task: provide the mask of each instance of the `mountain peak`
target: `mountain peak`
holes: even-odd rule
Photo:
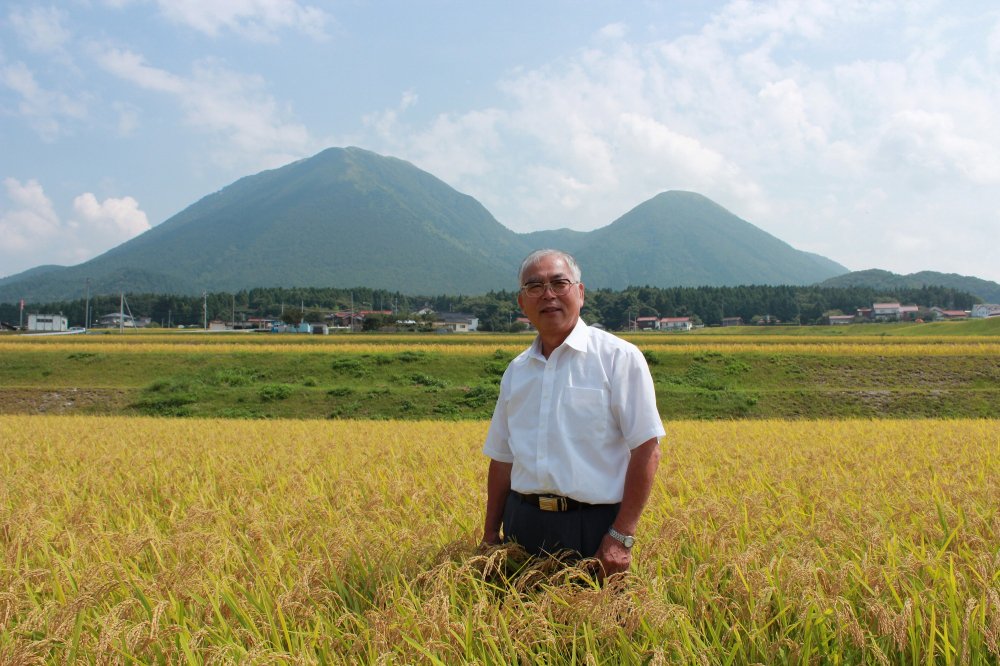
[[[117,293],[118,289],[181,293],[236,290],[257,287],[333,286],[346,288],[364,286],[416,294],[475,293],[511,288],[520,260],[539,245],[561,247],[576,254],[587,273],[589,286],[617,288],[636,283],[661,286],[765,283],[797,284],[817,282],[847,269],[788,246],[697,193],[678,190],[662,192],[605,227],[589,233],[567,230],[518,234],[502,226],[479,202],[408,162],[354,146],[328,149],[285,166],[247,176],[204,198],[149,231],[82,265],[34,272],[0,283],[0,301],[23,296],[37,302],[80,297],[88,278],[93,293]]]

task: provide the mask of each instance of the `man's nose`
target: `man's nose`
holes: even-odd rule
[[[557,296],[555,292],[555,288],[551,284],[545,283],[543,286],[542,298],[556,298]]]

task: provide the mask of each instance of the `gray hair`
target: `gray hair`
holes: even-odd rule
[[[529,254],[522,262],[518,275],[518,280],[519,284],[523,284],[523,276],[528,269],[540,263],[542,259],[552,256],[562,259],[569,269],[574,281],[581,282],[581,271],[578,264],[572,255],[564,251],[553,249],[540,249]]]

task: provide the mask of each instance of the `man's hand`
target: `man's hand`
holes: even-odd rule
[[[598,572],[599,578],[603,579],[614,574],[628,571],[632,557],[631,550],[626,547],[607,533],[594,556],[600,562],[602,570]]]
[[[500,536],[499,531],[485,532],[480,544],[480,548],[483,549],[493,546],[499,545],[502,541]]]

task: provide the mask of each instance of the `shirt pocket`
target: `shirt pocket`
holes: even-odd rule
[[[564,392],[561,406],[563,414],[561,427],[569,438],[571,442],[596,444],[602,442],[607,430],[608,408],[608,398],[606,392],[599,388],[575,387],[567,387]]]

